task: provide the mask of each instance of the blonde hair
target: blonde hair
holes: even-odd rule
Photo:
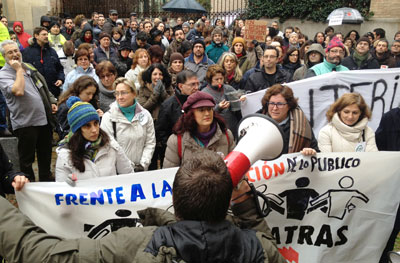
[[[236,82],[240,82],[243,76],[243,74],[239,66],[239,61],[236,55],[232,52],[224,52],[219,59],[217,64],[221,66],[221,67],[225,69],[224,66],[224,62],[227,57],[231,58],[235,61],[236,65],[234,77],[234,81]]]
[[[127,78],[123,77],[120,77],[116,79],[112,85],[114,91],[115,90],[116,90],[117,85],[122,84],[124,84],[130,88],[132,92],[136,95],[137,93],[136,89],[133,83],[130,82]]]

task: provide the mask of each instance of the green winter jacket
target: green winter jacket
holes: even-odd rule
[[[44,230],[37,226],[28,218],[21,213],[5,199],[0,196],[0,254],[9,262],[80,262],[85,263],[110,262],[184,262],[174,246],[160,246],[155,254],[148,249],[153,247],[156,239],[154,235],[155,231],[159,232],[168,228],[173,229],[176,224],[190,222],[203,225],[207,228],[207,223],[195,221],[180,221],[176,223],[174,215],[164,210],[151,208],[140,211],[138,213],[145,228],[122,228],[110,234],[99,240],[94,240],[86,238],[74,239],[65,239],[47,234]],[[251,198],[234,206],[233,211],[236,216],[229,220],[242,229],[253,229],[259,244],[251,243],[252,247],[261,245],[261,259],[256,262],[285,262],[278,250],[265,220],[257,216],[254,203]],[[235,229],[236,233],[242,231],[242,235],[253,230],[241,230],[224,220],[222,224],[229,225],[228,229]],[[201,240],[197,244],[202,252],[204,248],[203,243],[207,241]],[[218,247],[223,250],[225,243],[230,241],[225,239],[223,245]],[[190,254],[193,248],[189,252],[186,248],[184,252]],[[224,252],[234,253],[235,251],[229,250]],[[205,237],[211,233],[204,233]],[[214,233],[213,238],[219,236]],[[188,243],[192,241],[189,236]],[[197,231],[203,231],[200,227]]]

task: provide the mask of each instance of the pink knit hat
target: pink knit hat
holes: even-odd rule
[[[326,53],[327,52],[331,49],[335,47],[339,47],[343,49],[344,50],[345,48],[341,40],[336,36],[334,36],[330,41],[326,49]]]

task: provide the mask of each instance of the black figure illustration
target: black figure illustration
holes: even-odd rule
[[[128,210],[123,209],[119,209],[114,213],[120,218],[109,219],[100,224],[96,226],[89,224],[84,224],[84,232],[89,232],[87,236],[92,239],[99,239],[123,227],[138,227],[142,226],[138,218],[125,218],[132,214],[132,212]]]
[[[328,217],[343,220],[343,219],[347,212],[349,213],[356,208],[355,199],[359,199],[366,203],[369,201],[369,198],[359,191],[354,189],[350,189],[354,184],[354,179],[349,176],[343,176],[338,183],[341,189],[331,189],[310,201],[311,206],[308,210],[307,213],[311,212],[316,209],[323,207],[328,207]]]
[[[317,197],[320,194],[313,189],[306,188],[310,183],[309,178],[305,177],[301,177],[296,180],[297,189],[286,190],[279,194],[280,197],[286,197],[287,218],[293,219],[302,220],[307,210],[310,199]]]

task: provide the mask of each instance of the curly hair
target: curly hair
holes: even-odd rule
[[[274,84],[274,85],[267,89],[261,101],[263,108],[263,114],[265,114],[268,112],[268,108],[267,104],[272,96],[274,96],[280,94],[284,97],[289,107],[289,110],[292,110],[298,107],[298,99],[294,97],[293,91],[290,87],[279,84]]]
[[[142,81],[145,83],[152,83],[151,75],[156,68],[160,70],[163,76],[162,82],[166,88],[170,87],[171,83],[171,77],[166,69],[162,64],[158,63],[153,63],[155,64],[151,64],[146,70],[142,72],[141,77]]]
[[[212,80],[213,77],[219,73],[223,75],[221,76],[225,76],[226,71],[224,69],[221,65],[217,64],[207,67],[209,68],[208,69],[206,73],[206,78],[205,78],[208,83],[211,84]]]
[[[370,109],[363,98],[359,93],[345,93],[331,105],[328,111],[327,111],[326,115],[328,122],[332,122],[331,121],[335,113],[339,113],[341,111],[346,107],[354,104],[358,106],[360,110],[361,113],[358,121],[361,120],[366,117],[369,119],[371,118],[372,114]]]

